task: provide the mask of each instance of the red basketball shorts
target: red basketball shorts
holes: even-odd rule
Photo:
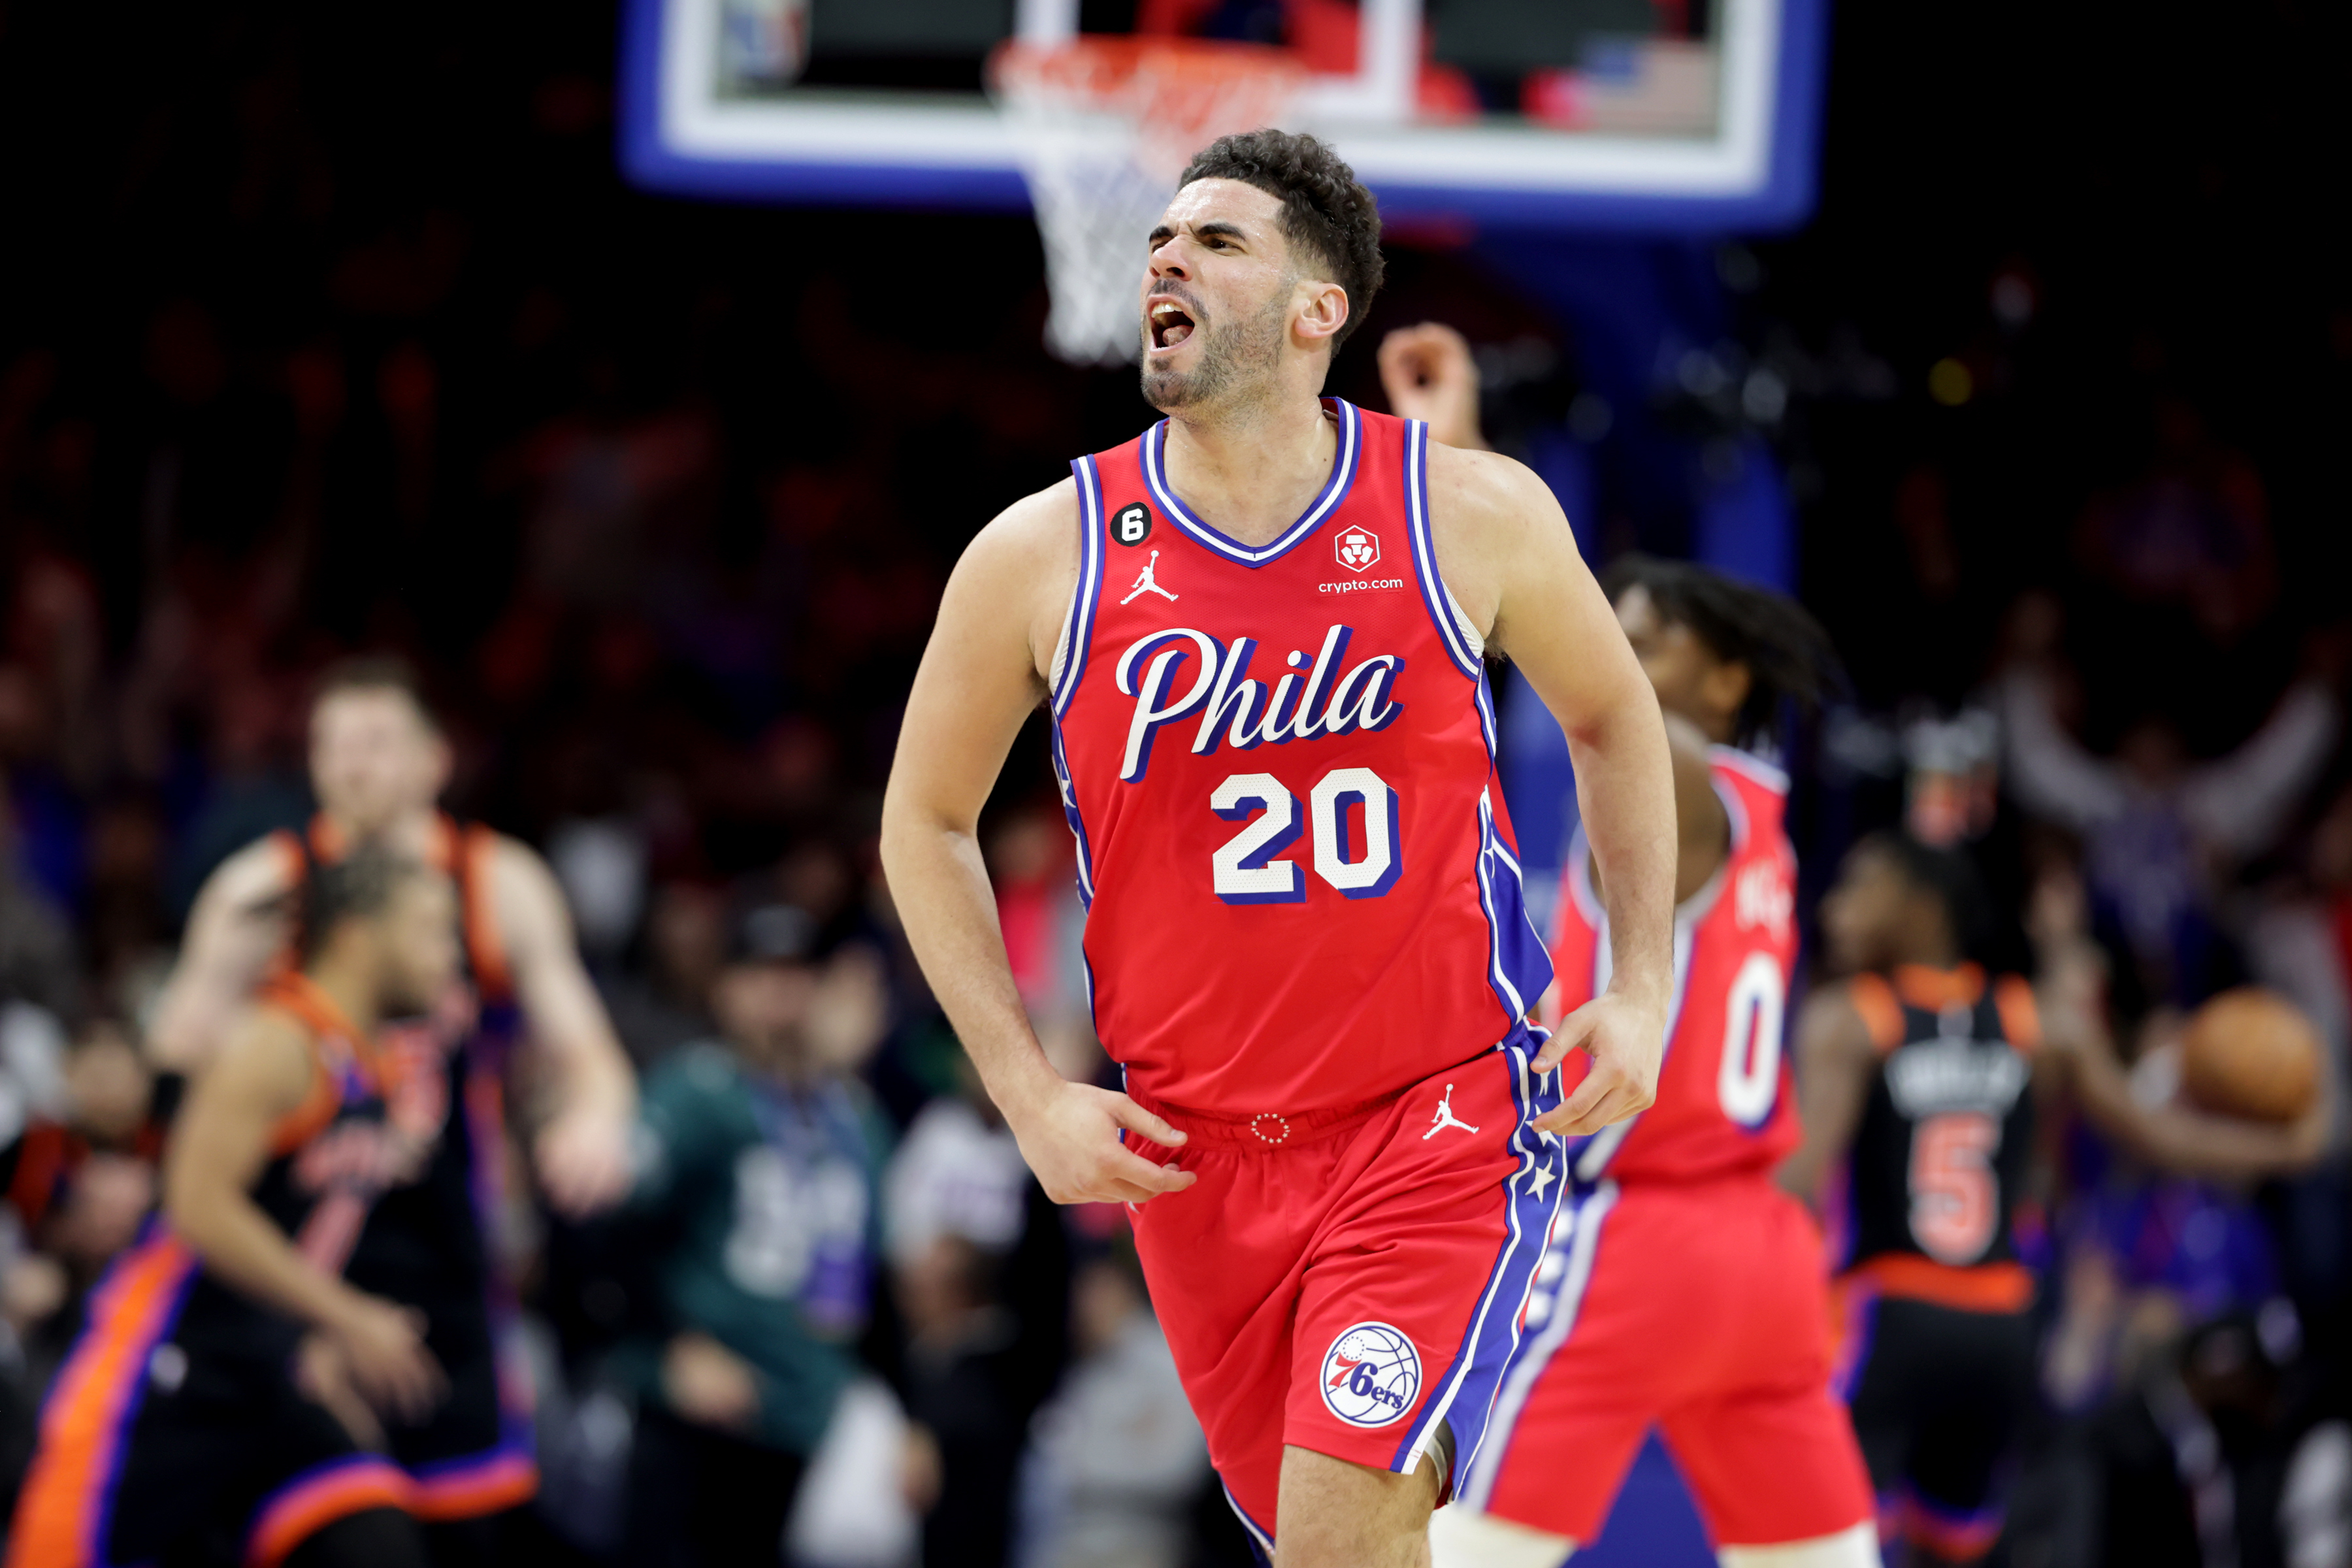
[[[1758,1175],[1686,1185],[1604,1184],[1570,1195],[1527,1315],[1527,1350],[1501,1391],[1486,1442],[1497,1450],[1467,1469],[1462,1500],[1501,1517],[1585,1543],[1593,1542],[1646,1433],[1656,1427],[1675,1458],[1717,1546],[1773,1546],[1832,1534],[1874,1517],[1874,1500],[1846,1409],[1831,1394],[1830,1320],[1822,1244],[1812,1220],[1795,1201]]]
[[[1380,1105],[1318,1126],[1289,1121],[1272,1110],[1250,1122],[1216,1119],[1144,1100],[1192,1139],[1175,1157],[1200,1179],[1190,1189],[1153,1199],[1135,1211],[1136,1239],[1155,1309],[1227,1493],[1262,1550],[1271,1552],[1283,1448],[1293,1445],[1370,1468],[1409,1472],[1448,1427],[1457,1458],[1475,1446],[1521,1345],[1519,1325],[1563,1187],[1563,1148],[1527,1124],[1558,1103],[1559,1074],[1536,1078],[1529,1064],[1540,1041],[1521,1035]]]

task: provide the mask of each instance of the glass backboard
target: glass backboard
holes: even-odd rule
[[[1713,233],[1769,229],[1800,222],[1811,206],[1827,0],[630,0],[625,41],[623,137],[625,169],[642,186],[677,194],[770,201],[1022,210],[1029,205],[1013,131],[985,90],[987,58],[1009,37],[1050,44],[1076,34],[1137,33],[1252,40],[1292,49],[1312,75],[1286,124],[1329,137],[1380,197],[1386,217],[1604,231]]]

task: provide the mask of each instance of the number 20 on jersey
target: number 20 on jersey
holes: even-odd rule
[[[1269,773],[1230,774],[1212,794],[1209,805],[1218,817],[1246,824],[1212,855],[1212,882],[1217,899],[1231,904],[1297,903],[1307,900],[1305,873],[1297,859],[1282,855],[1309,831],[1311,860],[1316,876],[1349,900],[1384,896],[1396,884],[1401,869],[1397,793],[1371,769],[1359,766],[1332,769],[1312,786],[1304,806],[1296,794]]]

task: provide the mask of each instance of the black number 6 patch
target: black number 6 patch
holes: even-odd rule
[[[1152,524],[1152,513],[1148,506],[1139,502],[1123,507],[1113,518],[1112,532],[1119,544],[1130,546],[1140,544],[1149,537]]]

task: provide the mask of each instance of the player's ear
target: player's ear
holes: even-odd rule
[[[1294,320],[1294,331],[1307,345],[1333,342],[1350,317],[1350,303],[1344,289],[1335,283],[1304,279],[1297,284],[1298,299]]]

